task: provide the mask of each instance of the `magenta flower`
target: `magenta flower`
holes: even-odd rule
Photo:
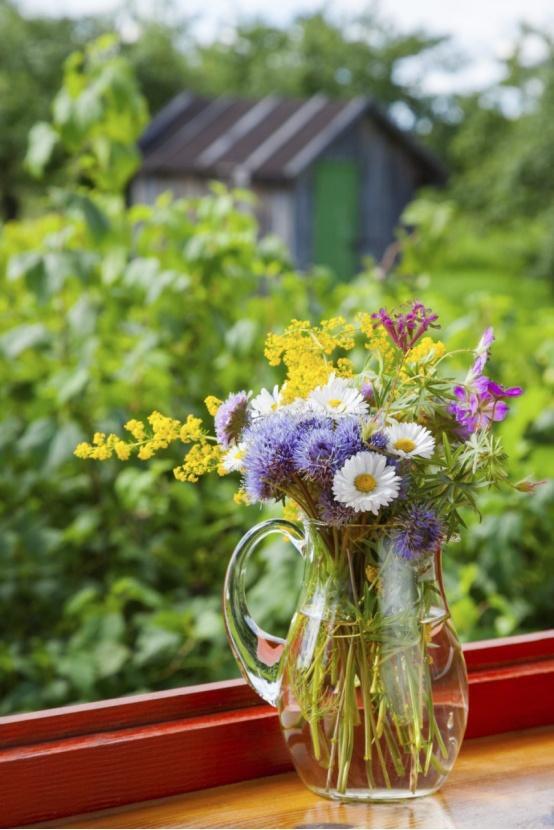
[[[430,327],[434,327],[438,316],[420,302],[413,300],[410,311],[406,313],[396,311],[391,313],[383,308],[378,312],[372,314],[372,318],[377,321],[376,326],[382,325],[385,329],[397,347],[405,353],[409,351],[417,341]]]
[[[521,396],[523,390],[519,387],[504,387],[482,374],[489,356],[490,347],[494,339],[494,331],[490,326],[485,331],[475,351],[475,359],[463,385],[459,385],[454,388],[454,393],[458,401],[450,405],[449,410],[461,427],[462,434],[466,437],[478,430],[487,428],[492,422],[503,421],[509,410],[508,404],[502,399]]]

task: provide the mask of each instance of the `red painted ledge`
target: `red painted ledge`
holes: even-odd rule
[[[92,811],[282,772],[292,767],[280,733],[275,710],[261,703],[253,691],[241,680],[231,681],[61,708],[0,719],[0,770],[1,792],[0,827],[12,827]],[[467,737],[475,737],[554,723],[554,630],[536,634],[472,643],[464,647],[469,677],[470,710]]]

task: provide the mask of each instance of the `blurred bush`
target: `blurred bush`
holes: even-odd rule
[[[137,162],[133,142],[146,116],[135,81],[111,40],[104,39],[69,60],[52,121],[33,130],[27,164],[40,171],[54,152],[65,158],[65,185],[49,194],[38,217],[4,225],[0,232],[0,465],[0,593],[4,614],[0,659],[1,712],[9,712],[221,678],[237,673],[224,638],[219,599],[224,570],[234,543],[261,513],[232,503],[233,483],[215,478],[193,488],[173,481],[174,457],[129,466],[84,464],[71,456],[74,445],[97,429],[118,430],[124,421],[156,409],[170,414],[203,413],[203,397],[277,381],[262,360],[264,334],[291,319],[377,307],[416,293],[444,315],[446,339],[459,348],[474,345],[484,324],[494,323],[498,335],[492,372],[505,383],[522,382],[528,391],[502,429],[518,477],[528,470],[541,478],[551,473],[552,411],[548,409],[553,344],[546,285],[524,275],[528,241],[517,243],[519,254],[505,257],[506,270],[497,275],[486,239],[483,252],[473,231],[446,203],[418,202],[407,217],[416,233],[403,239],[403,263],[389,275],[371,266],[352,286],[332,289],[325,273],[296,274],[275,239],[259,239],[248,194],[216,186],[206,198],[176,201],[165,195],[154,205],[126,206],[123,189]],[[464,636],[486,636],[548,625],[554,580],[551,544],[553,493],[545,487],[533,496],[486,494],[482,501],[484,520],[452,548],[447,570],[455,617]],[[265,611],[265,626],[283,629],[294,603],[299,567],[278,543],[261,553],[252,608]],[[466,263],[468,246],[474,252],[471,268]]]
[[[153,206],[126,207],[122,188],[137,159],[132,140],[142,126],[140,95],[112,42],[104,40],[67,63],[64,87],[54,104],[54,121],[32,133],[30,156],[36,160],[41,134],[67,155],[67,189],[52,192],[39,218],[4,225],[0,238],[0,381],[2,385],[0,440],[0,592],[5,613],[0,660],[3,711],[38,707],[218,676],[231,671],[231,659],[225,646],[217,595],[228,554],[249,521],[232,501],[233,485],[216,481],[196,489],[177,485],[170,470],[177,458],[125,469],[84,464],[71,456],[74,444],[95,429],[116,430],[129,415],[140,416],[155,408],[167,412],[204,414],[203,397],[270,380],[260,359],[266,330],[307,314],[309,293],[304,278],[291,272],[284,253],[274,239],[259,240],[247,193],[230,193],[218,186],[206,199],[173,201],[164,196]],[[125,129],[130,133],[131,147],[121,143]],[[319,282],[311,279],[310,290],[315,296]]]

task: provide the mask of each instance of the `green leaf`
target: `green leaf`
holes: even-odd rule
[[[37,177],[42,176],[45,168],[52,156],[55,147],[59,140],[58,132],[49,124],[44,122],[39,122],[30,130],[28,149],[24,162],[25,166],[30,173]]]
[[[65,371],[55,376],[52,380],[56,393],[56,397],[60,405],[64,404],[82,393],[89,381],[90,375],[89,369],[85,366],[81,366],[72,371]]]
[[[135,660],[138,665],[143,665],[154,660],[165,658],[175,653],[182,641],[182,637],[178,633],[160,628],[150,628],[140,633],[137,643],[137,647]]]
[[[120,643],[106,641],[101,643],[94,649],[93,656],[97,669],[97,676],[100,678],[110,677],[120,671],[130,656],[130,650],[125,646]]]
[[[49,335],[47,328],[41,323],[36,323],[32,324],[25,324],[12,329],[0,337],[0,349],[7,358],[17,358],[24,350],[43,344],[48,341]]]
[[[82,431],[75,422],[70,421],[64,423],[59,426],[50,444],[45,466],[49,472],[57,468],[66,461],[73,457],[73,450],[76,445],[82,439]]]

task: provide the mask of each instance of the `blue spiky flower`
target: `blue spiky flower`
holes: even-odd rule
[[[402,527],[394,533],[393,540],[395,552],[401,557],[407,560],[414,560],[435,550],[441,539],[443,532],[442,524],[434,511],[425,505],[415,504],[409,507],[403,518]]]

